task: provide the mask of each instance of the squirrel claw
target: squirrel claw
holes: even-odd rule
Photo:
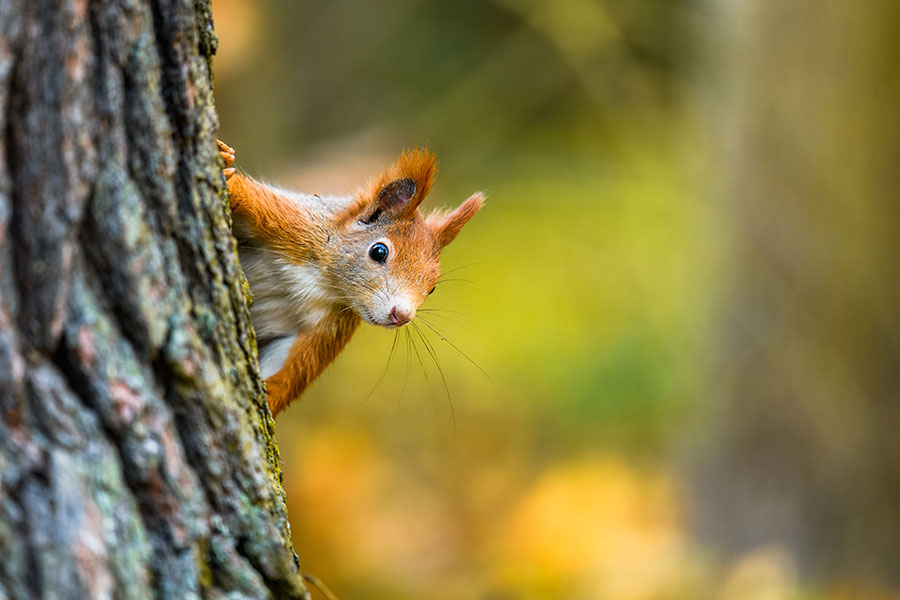
[[[222,141],[217,139],[217,145],[220,152],[228,152],[226,153],[234,154],[234,149],[229,146]]]
[[[235,153],[234,149],[225,144],[221,140],[217,140],[219,154],[225,162],[225,166],[228,167],[235,161]]]
[[[223,173],[227,181],[234,173],[236,169],[230,166],[235,162],[235,150],[220,140],[217,140],[217,144],[220,157],[222,158],[225,164],[225,168],[223,169]]]

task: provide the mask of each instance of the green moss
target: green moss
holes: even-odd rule
[[[197,541],[195,557],[199,582],[203,589],[209,589],[213,584],[213,578],[212,571],[208,562],[210,546],[208,537],[203,537]]]

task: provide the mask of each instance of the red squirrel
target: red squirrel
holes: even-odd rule
[[[323,196],[287,191],[258,182],[234,169],[234,150],[219,140],[219,152],[225,163],[224,173],[230,193],[234,235],[238,241],[239,257],[252,293],[251,320],[257,335],[261,371],[266,383],[268,403],[273,416],[282,411],[316,379],[344,348],[362,320],[388,329],[406,326],[439,280],[439,253],[483,205],[483,193],[474,193],[452,212],[436,212],[424,217],[417,209],[433,185],[436,157],[425,150],[404,151],[396,162],[351,196]]]

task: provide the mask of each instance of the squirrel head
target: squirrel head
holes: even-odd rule
[[[436,286],[440,275],[439,259],[441,250],[455,238],[462,228],[483,205],[483,194],[475,193],[451,212],[437,212],[424,217],[419,210],[419,206],[431,188],[435,173],[435,156],[425,150],[404,151],[394,165],[375,178],[370,185],[358,192],[352,203],[337,219],[338,238],[328,252],[328,272],[334,287],[343,291],[345,302],[367,322],[388,328],[399,327],[411,321],[420,305]]]

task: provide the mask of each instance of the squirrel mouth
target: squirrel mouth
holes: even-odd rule
[[[389,316],[385,319],[379,319],[372,315],[370,311],[366,309],[356,311],[362,319],[371,325],[391,330],[398,329],[408,325],[412,320],[412,318],[408,318],[398,319],[399,318]]]
[[[400,326],[389,321],[384,321],[377,319],[373,316],[372,316],[368,310],[363,310],[361,311],[357,311],[360,317],[366,322],[371,325],[378,327],[389,329],[395,329]]]

